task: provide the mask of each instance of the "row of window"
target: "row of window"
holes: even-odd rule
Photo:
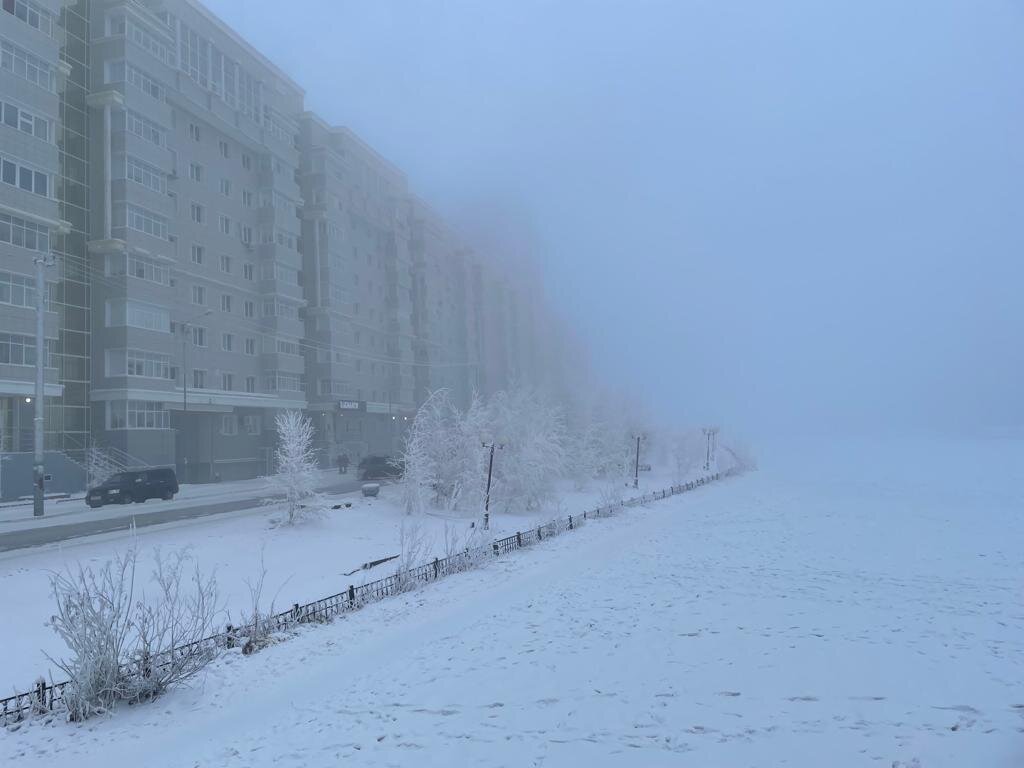
[[[164,63],[172,67],[176,65],[176,59],[174,50],[148,31],[142,28],[124,15],[119,14],[109,17],[109,35],[123,35]]]
[[[16,334],[0,333],[0,364],[32,366],[36,365],[36,356],[35,337]],[[45,343],[46,353],[46,367],[51,368],[55,367],[55,361],[53,351],[54,340],[46,338]]]
[[[43,253],[50,253],[50,237],[48,228],[15,216],[0,213],[0,242],[5,243]]]
[[[0,105],[3,123],[9,127],[14,128],[40,139],[49,142],[51,137],[51,121],[47,118],[6,101],[1,101]]]
[[[107,408],[107,428],[116,430],[123,429],[170,429],[170,415],[163,403],[157,402],[134,400],[108,401]]]
[[[17,45],[5,39],[0,39],[0,67],[50,92],[56,92],[56,74],[53,68],[48,63]]]
[[[164,86],[142,70],[122,60],[107,62],[105,83],[115,83],[126,82],[139,89],[151,97],[160,101],[164,101],[165,93]]]
[[[134,429],[170,429],[170,413],[164,403],[156,401],[128,400],[107,402],[107,429],[113,430]],[[240,430],[246,435],[253,436],[261,434],[262,428],[261,416],[254,414],[243,415],[225,414],[221,420],[221,434],[229,436],[238,435]]]
[[[105,307],[106,315],[105,319],[107,327],[113,327],[126,326],[166,333],[171,331],[170,315],[167,309],[132,300],[119,299],[107,300]]]
[[[159,169],[131,155],[125,155],[125,178],[158,193],[166,193],[166,175]]]
[[[55,26],[55,17],[50,11],[31,0],[2,0],[2,9],[12,15],[48,36],[52,37]]]
[[[5,304],[28,308],[36,308],[37,293],[34,278],[29,276],[7,271],[0,271],[0,304]],[[52,290],[52,284],[47,283],[48,292]]]
[[[34,169],[28,166],[22,165],[19,161],[5,156],[0,158],[0,179],[4,183],[18,188],[24,191],[46,197],[50,197],[50,179],[49,174]]]

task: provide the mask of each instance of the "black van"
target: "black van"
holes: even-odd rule
[[[132,502],[142,503],[151,498],[170,500],[180,491],[174,468],[154,468],[149,469],[119,472],[99,485],[89,490],[86,496],[87,505],[93,508],[100,507],[107,503],[117,503],[124,504]]]

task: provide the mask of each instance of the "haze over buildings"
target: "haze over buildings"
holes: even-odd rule
[[[13,0],[0,12],[3,182],[0,188],[0,318],[0,450],[12,454],[4,494],[22,493],[31,443],[34,342],[33,258],[54,250],[57,264],[48,268],[46,431],[47,466],[55,490],[79,482],[86,449],[98,444],[131,464],[174,465],[184,482],[254,476],[271,470],[273,415],[280,409],[304,409],[315,421],[320,459],[395,453],[405,424],[428,392],[446,386],[465,405],[475,391],[490,393],[514,380],[539,381],[537,354],[561,337],[533,324],[544,315],[540,287],[529,275],[478,252],[411,189],[403,173],[351,130],[330,124],[305,108],[303,87],[198,2],[178,0],[164,2]]]

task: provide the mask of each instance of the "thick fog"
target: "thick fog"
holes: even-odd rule
[[[209,0],[208,5],[307,88],[307,104],[330,121],[347,125],[408,173],[410,186],[468,232],[536,257],[552,300],[590,352],[598,377],[647,401],[650,411],[683,421],[715,420],[756,428],[930,428],[972,430],[1024,424],[1022,323],[1024,138],[1024,5],[1010,1],[830,2],[631,2],[304,0],[288,4]]]

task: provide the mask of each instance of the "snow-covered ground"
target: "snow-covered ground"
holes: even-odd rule
[[[197,686],[80,726],[33,724],[0,737],[0,764],[20,765],[274,766],[329,765],[487,765],[956,766],[1019,766],[1024,760],[1024,614],[1020,602],[1024,568],[1024,443],[1017,441],[948,442],[904,440],[762,446],[759,471],[609,519],[396,599],[385,600],[327,626],[306,628],[296,637],[251,657],[225,656]],[[4,616],[10,593],[3,581]]]
[[[236,623],[251,603],[248,583],[258,580],[261,557],[266,570],[264,609],[272,599],[278,610],[315,600],[393,572],[394,562],[346,576],[364,563],[400,553],[400,531],[404,524],[418,524],[431,553],[443,556],[446,524],[465,538],[470,524],[479,516],[436,513],[411,518],[404,513],[397,485],[383,485],[378,499],[363,498],[359,492],[324,496],[327,505],[351,503],[352,507],[326,511],[323,517],[292,526],[275,526],[273,521],[286,517],[278,505],[264,506],[200,518],[78,539],[37,548],[0,553],[0,618],[18,630],[3,638],[0,659],[0,691],[27,690],[38,677],[60,676],[46,655],[59,658],[66,650],[60,638],[44,625],[53,612],[48,574],[79,563],[95,567],[136,543],[140,553],[138,575],[143,585],[152,569],[152,557],[157,547],[165,552],[186,548],[204,571],[215,571],[225,607]],[[574,492],[567,483],[557,502],[535,512],[511,514],[496,512],[491,516],[491,536],[496,537],[533,527],[554,517],[582,512],[598,505],[598,491]],[[641,491],[664,488],[674,482],[667,473],[641,473]],[[111,508],[116,511],[138,509],[138,504]],[[150,501],[143,508],[148,509],[167,502]]]

